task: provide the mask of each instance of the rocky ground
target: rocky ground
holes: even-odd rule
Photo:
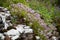
[[[32,28],[30,28],[30,26],[24,25],[23,24],[14,25],[14,24],[12,24],[12,22],[11,22],[11,18],[14,18],[11,16],[10,11],[7,10],[7,8],[0,7],[0,40],[41,40],[39,36],[35,35],[34,30]],[[32,13],[32,15],[35,15],[34,17],[36,19],[36,17],[41,26],[43,26],[45,28],[45,30],[49,31],[48,30],[53,30],[53,32],[48,32],[47,34],[45,31],[42,31],[40,33],[46,36],[47,40],[58,40],[59,37],[58,36],[59,36],[59,33],[58,32],[56,32],[56,30],[53,30],[54,28],[52,29],[48,27],[47,27],[47,25],[44,23],[43,19],[40,18],[40,15],[33,10],[28,8],[24,9],[25,8],[25,6],[23,6],[23,4],[17,4],[18,7],[21,7],[23,10],[26,10],[28,12]],[[36,13],[38,16],[35,15]],[[15,7],[15,5],[13,5]],[[19,5],[19,6],[18,5]],[[21,6],[22,5],[22,6]],[[34,14],[35,13],[35,14]]]
[[[38,23],[44,28],[44,31],[38,30],[40,32],[40,34],[43,34],[48,40],[53,40],[54,39],[55,40],[54,38],[56,38],[56,35],[59,35],[59,33],[56,31],[57,30],[55,26],[51,24],[51,25],[48,25],[44,22],[44,20],[41,15],[37,12],[36,11],[26,6],[27,6],[21,3],[13,4],[13,5],[11,5],[12,6],[12,9],[18,8],[18,9],[23,10],[27,12],[27,15],[28,17],[31,21],[37,20]],[[57,38],[56,40],[58,40]],[[50,38],[53,38],[53,39]],[[52,30],[50,31],[50,30]],[[13,11],[13,10],[12,10]],[[32,15],[32,16],[31,15]],[[48,31],[49,31],[49,32]]]
[[[11,12],[6,9],[7,8],[0,7],[0,40],[40,40],[40,37],[35,35],[33,29],[29,27],[31,26],[27,26],[22,24],[14,25],[11,23],[11,19],[12,17],[10,13]]]

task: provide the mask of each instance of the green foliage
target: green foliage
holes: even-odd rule
[[[60,9],[56,8],[58,9],[55,9],[55,12],[53,16],[53,20],[56,25],[56,27],[60,33],[60,10],[59,12]]]
[[[55,9],[53,5],[52,7],[52,3],[51,5],[50,1],[44,0],[46,1],[40,1],[42,2],[35,0],[36,1],[33,0],[29,2],[29,6],[33,9],[37,11],[37,12],[41,14],[47,24],[50,24],[52,21],[52,17],[54,13],[54,9]]]
[[[45,34],[40,34],[40,31],[43,31],[44,29],[42,26],[41,27],[37,21],[33,21],[35,22],[31,22],[33,23],[32,26],[33,29],[35,34],[39,36],[41,36],[39,37],[43,40],[47,40],[45,36],[43,35]]]
[[[0,6],[7,7],[9,6],[11,1],[9,0],[0,0]],[[9,3],[9,1],[10,1],[10,2]]]

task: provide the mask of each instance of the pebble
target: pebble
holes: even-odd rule
[[[36,38],[36,40],[40,40],[40,37],[39,36],[35,36]]]

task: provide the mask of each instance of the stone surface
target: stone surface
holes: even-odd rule
[[[1,37],[1,39],[3,39],[3,40],[41,40],[39,36],[36,36],[33,31],[35,31],[32,28],[30,28],[30,26],[24,25],[23,24],[14,25],[10,22],[11,21],[11,14],[10,14],[10,11],[7,10],[6,8],[0,7],[0,37]],[[34,16],[35,19],[37,18],[39,22],[40,21],[41,26],[43,26],[45,28],[46,31],[51,30],[49,27],[47,27],[47,26],[42,19],[40,19],[40,15],[36,13],[35,13],[35,11],[30,8],[27,7],[25,8],[23,4],[16,4],[22,7],[25,10],[28,12],[32,13]],[[49,38],[52,38],[52,40],[57,40],[56,36],[53,36],[53,34],[55,35],[57,33],[53,31],[52,32],[49,32],[47,33],[45,31],[43,32],[42,30],[41,33],[42,34],[45,36],[49,39]],[[11,28],[8,28],[11,27]],[[3,26],[3,25],[5,25]],[[31,17],[30,17],[31,18]],[[38,17],[38,18],[37,17]],[[54,28],[53,28],[54,29]],[[53,33],[52,33],[53,32]],[[58,35],[58,34],[57,35]]]
[[[10,11],[7,10],[7,8],[0,7],[0,34],[1,40],[36,40],[35,37],[32,27],[31,29],[30,26],[23,25],[21,24],[17,25],[13,25],[16,27],[13,27],[11,21],[10,23],[11,19],[11,16]],[[34,11],[33,10],[33,12],[34,12]],[[4,25],[4,26],[3,27],[3,25]]]

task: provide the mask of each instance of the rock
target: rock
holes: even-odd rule
[[[7,22],[6,24],[6,19],[10,20],[11,20],[10,16],[11,14],[9,13],[11,12],[6,9],[8,8],[0,8],[3,10],[0,12],[0,16],[2,20],[4,25],[4,29],[8,29],[6,28],[10,26]],[[3,12],[4,11],[6,12]],[[6,18],[6,17],[7,17],[8,18]]]
[[[0,18],[0,28],[4,27],[4,24],[1,17]]]
[[[30,29],[30,26],[25,26],[24,29]]]
[[[40,37],[39,36],[35,36],[36,38],[36,40],[40,40]]]
[[[11,16],[7,16],[6,19],[7,20],[11,20]]]
[[[52,36],[52,40],[56,40],[58,39],[54,36]]]
[[[12,36],[16,35],[20,35],[20,34],[17,30],[13,29],[10,30],[5,33],[10,36],[11,35]]]
[[[10,11],[7,11],[8,14],[10,14]]]
[[[4,27],[4,24],[1,17],[0,18],[0,33],[1,31]]]
[[[24,31],[24,28],[22,28],[26,25],[17,25],[16,30],[17,30],[21,33],[25,32]]]
[[[11,16],[10,11],[7,10],[7,8],[0,7],[0,36],[2,40],[36,40],[37,37],[37,40],[39,40],[39,37],[37,35],[36,38],[32,28],[29,27],[31,26],[27,26],[22,24],[14,25],[12,25],[11,20]],[[20,21],[20,22],[24,23],[26,19],[27,18],[23,18],[23,16]],[[31,9],[28,9],[29,12],[34,13],[36,11],[32,10],[31,12]],[[16,15],[15,18],[17,18]],[[23,7],[22,5],[21,7]],[[27,9],[26,8],[26,10],[27,10]],[[4,34],[4,35],[3,36],[3,34]]]
[[[13,29],[12,29],[8,31],[3,34],[10,36],[8,37],[11,37],[12,40],[14,40],[18,38],[19,38],[20,34],[17,30]]]
[[[24,33],[33,33],[33,29],[24,29]]]
[[[3,40],[4,40],[5,36],[1,33],[0,34],[0,38]]]
[[[4,8],[3,11],[7,11],[7,8]]]
[[[3,7],[0,7],[0,12],[4,12],[3,9]]]
[[[15,40],[20,37],[17,35],[13,37],[12,36],[11,40]]]
[[[7,29],[9,26],[7,23],[4,23],[4,29]]]
[[[6,16],[10,16],[12,14],[9,13],[5,13]]]
[[[22,32],[27,33],[33,33],[33,28],[32,30],[29,26],[23,25],[19,25],[15,28],[21,33],[24,33]]]

